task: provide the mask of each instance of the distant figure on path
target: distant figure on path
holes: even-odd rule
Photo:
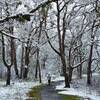
[[[51,75],[49,73],[47,76],[48,81],[48,85],[52,84],[51,83]]]

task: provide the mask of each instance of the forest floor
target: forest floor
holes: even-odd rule
[[[81,79],[73,78],[71,85],[71,88],[64,88],[64,80],[63,82],[64,78],[63,77],[59,77],[54,80],[52,81],[54,81],[50,87],[46,84],[45,85],[46,81],[45,80],[43,84],[41,85],[43,85],[43,89],[42,94],[43,98],[48,98],[47,99],[48,100],[54,100],[49,98],[53,98],[51,97],[55,98],[59,98],[59,99],[53,99],[56,100],[63,100],[61,99],[60,98],[62,97],[58,95],[61,94],[68,95],[75,95],[80,96],[86,98],[92,98],[89,100],[100,100],[100,77],[99,75],[95,75],[94,74],[92,82],[93,80],[93,82],[92,86],[87,86],[86,83],[86,78],[84,75],[83,79]],[[0,80],[0,100],[26,100],[28,98],[27,94],[30,90],[31,92],[32,87],[38,86],[40,85],[39,82],[29,81],[19,81],[21,80],[15,81],[11,81],[11,85],[9,86],[5,86],[5,82],[4,80]],[[60,80],[60,82],[56,82],[58,81]],[[56,91],[55,89],[56,87]],[[60,93],[58,94],[56,93]],[[44,100],[46,100],[44,99],[42,99]]]
[[[11,85],[10,86],[6,86],[5,83],[5,81],[4,80],[0,80],[0,100],[25,100],[27,98],[26,94],[29,90],[30,92],[31,87],[38,85],[39,85],[39,82],[35,82],[31,81],[32,82],[26,81],[18,81],[20,80],[15,81],[11,81]]]

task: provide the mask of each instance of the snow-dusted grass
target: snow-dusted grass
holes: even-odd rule
[[[39,85],[39,82],[24,82],[26,81],[22,82],[19,81],[11,82],[12,84],[9,86],[4,86],[5,82],[4,81],[0,81],[0,100],[25,100],[27,97],[26,92],[27,94],[29,90],[30,92],[30,89],[34,86]]]
[[[94,81],[92,86],[87,86],[86,83],[86,79],[85,74],[83,79],[78,79],[74,78],[71,85],[71,88],[64,88],[64,83],[63,83],[58,86],[56,86],[56,89],[61,91],[57,93],[61,94],[70,95],[79,96],[85,98],[90,98],[92,100],[100,100],[100,93],[99,95],[98,91],[100,88],[94,85],[96,85],[96,82]],[[98,75],[94,75],[94,77],[98,80],[99,80],[96,76]],[[62,78],[57,78],[60,79]]]

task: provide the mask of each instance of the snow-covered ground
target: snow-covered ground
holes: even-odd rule
[[[35,86],[40,85],[39,81],[38,80],[30,81],[16,80],[11,80],[11,85],[9,86],[4,85],[7,83],[5,81],[0,79],[0,100],[25,100],[29,97],[27,97],[27,93],[31,90],[31,88]],[[47,78],[44,74],[44,76],[41,77],[43,77],[42,82],[44,84],[48,83],[47,82]],[[56,76],[53,76],[52,74],[52,80],[54,80]],[[59,80],[60,79],[56,79],[55,81]]]
[[[91,87],[87,86],[86,83],[86,79],[85,74],[83,79],[76,79],[74,76],[71,86],[71,88],[64,88],[64,83],[62,83],[58,86],[56,86],[56,90],[57,89],[61,92],[57,92],[61,94],[71,95],[75,95],[87,98],[91,98],[91,100],[100,100],[100,92],[99,94],[100,88],[100,83],[98,75],[94,75],[95,77],[93,84],[93,86]],[[0,81],[0,100],[24,100],[28,98],[26,94],[30,91],[32,87],[39,85],[40,85],[39,82],[35,81],[30,81],[32,82],[26,81],[22,81],[18,80],[16,81],[12,81],[10,86],[5,86],[5,81],[1,80]],[[52,76],[52,80],[55,81],[64,80],[64,78],[62,77]],[[44,78],[43,83],[47,83],[47,80],[45,79]]]
[[[100,93],[98,92],[100,89],[99,87],[95,86],[96,84],[97,86],[96,81],[94,81],[92,86],[88,86],[86,85],[86,81],[85,74],[83,79],[73,79],[71,86],[71,88],[64,88],[64,83],[61,84],[57,86],[56,87],[57,90],[59,90],[61,91],[57,93],[61,94],[70,95],[74,95],[79,96],[85,98],[90,98],[92,100],[100,100]],[[98,78],[97,78],[95,74],[94,77],[96,77],[98,81]],[[59,78],[57,79],[61,79],[63,78]]]
[[[39,82],[24,82],[26,81],[22,82],[19,81],[11,82],[12,84],[9,86],[4,86],[5,82],[4,81],[0,81],[0,100],[25,100],[27,97],[26,92],[27,94],[29,90],[34,86],[39,85]]]

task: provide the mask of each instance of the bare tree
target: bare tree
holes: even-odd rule
[[[2,37],[2,55],[4,64],[7,68],[7,76],[6,85],[10,85],[11,73],[11,67],[13,64],[13,39],[11,37],[10,49],[12,50],[10,51],[11,55],[10,53],[11,60],[10,65],[8,62],[7,64],[6,58],[5,45],[5,40],[3,34]]]

